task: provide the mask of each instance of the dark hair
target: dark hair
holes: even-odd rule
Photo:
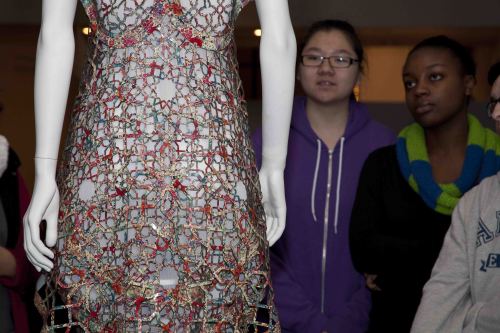
[[[448,37],[443,35],[438,35],[440,36],[435,36],[425,39],[420,42],[409,52],[408,57],[418,50],[425,48],[437,48],[449,50],[461,63],[462,69],[465,75],[472,75],[475,79],[476,73],[476,65],[474,60],[469,50],[463,45],[457,41]]]
[[[491,66],[488,72],[488,82],[491,87],[495,82],[496,80],[500,75],[500,61]]]
[[[334,30],[337,30],[343,33],[349,41],[359,61],[359,68],[362,73],[365,60],[364,55],[364,50],[361,41],[358,36],[353,26],[347,21],[329,19],[327,20],[318,21],[312,24],[309,28],[299,47],[299,57],[307,44],[314,35],[319,32],[326,32]]]

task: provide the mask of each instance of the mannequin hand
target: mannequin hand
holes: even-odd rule
[[[53,259],[54,257],[52,250],[48,248],[55,246],[57,237],[57,224],[59,205],[59,194],[54,177],[42,175],[36,177],[33,196],[27,211],[24,217],[24,245],[26,252],[28,258],[38,271],[42,270],[50,271],[53,267],[53,262],[48,258]],[[46,230],[45,245],[40,238],[40,222],[45,219],[47,227]]]
[[[262,167],[259,175],[263,199],[263,204],[266,216],[267,238],[270,247],[281,237],[285,227],[286,217],[286,209],[284,183],[284,176],[282,170],[273,170],[269,168]]]

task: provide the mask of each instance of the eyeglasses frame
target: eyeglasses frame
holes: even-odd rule
[[[488,115],[488,117],[492,117],[493,112],[497,104],[500,103],[500,96],[499,98],[493,99],[492,99],[487,103],[486,108]]]
[[[308,54],[304,54],[300,56],[300,62],[303,66],[308,67],[320,67],[326,59],[327,61],[328,59],[328,64],[333,68],[347,68],[351,67],[354,63],[359,63],[359,59],[357,59],[347,56],[340,55],[324,56],[320,56]],[[333,63],[329,60],[333,58],[342,58],[349,59],[349,64],[345,67],[341,67],[334,65],[331,64]],[[304,62],[304,57],[308,57],[306,56],[313,56],[317,57],[321,59],[321,62],[317,65],[305,65]]]

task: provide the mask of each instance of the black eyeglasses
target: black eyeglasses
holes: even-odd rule
[[[322,65],[324,60],[328,60],[331,67],[336,68],[346,68],[350,67],[354,63],[360,62],[359,60],[347,56],[337,55],[327,57],[323,56],[313,55],[301,55],[301,62],[303,66],[310,67],[318,67]]]
[[[489,117],[491,117],[496,106],[498,102],[499,104],[500,102],[500,97],[496,99],[491,99],[488,103],[486,107],[487,111]]]

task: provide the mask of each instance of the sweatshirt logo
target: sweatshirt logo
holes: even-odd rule
[[[496,253],[490,253],[486,261],[485,260],[481,260],[481,266],[480,270],[484,272],[487,272],[487,269],[496,268],[500,268],[500,254]]]
[[[500,211],[496,211],[496,218],[497,222],[496,229],[492,230],[487,226],[481,218],[479,218],[478,223],[477,235],[476,240],[476,247],[479,247],[490,242],[500,235]]]

